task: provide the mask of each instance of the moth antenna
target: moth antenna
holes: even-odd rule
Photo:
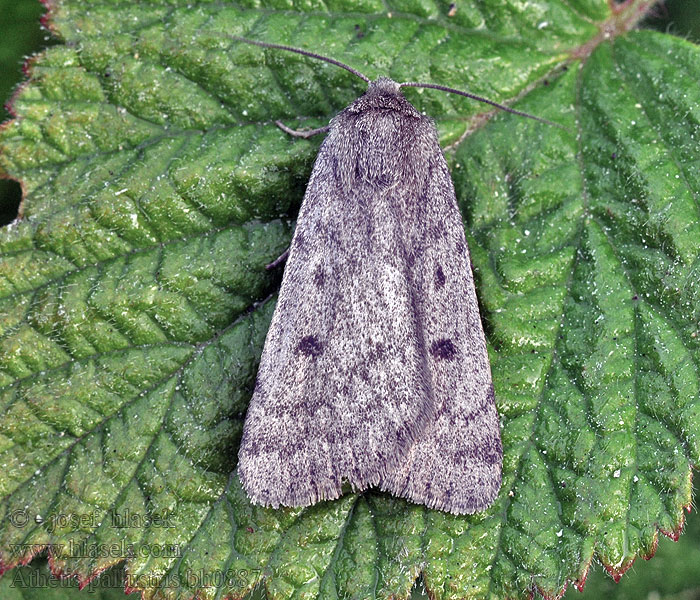
[[[412,82],[399,83],[399,88],[406,87],[415,87],[436,89],[442,91],[457,94],[495,107],[506,112],[528,118],[550,125],[554,126],[567,131],[571,131],[568,128],[562,125],[534,115],[521,111],[516,110],[483,97],[467,92],[436,84]]]
[[[296,53],[312,58],[324,61],[331,64],[338,66],[350,72],[363,80],[367,83],[370,83],[370,79],[357,70],[337,60],[322,55],[298,48],[284,45],[253,40],[237,36],[227,36],[231,39],[265,48],[278,49]]]

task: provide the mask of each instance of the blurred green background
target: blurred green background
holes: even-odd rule
[[[700,517],[694,512],[688,516],[685,532],[677,543],[661,536],[656,556],[650,561],[638,560],[617,585],[598,564],[592,567],[583,594],[570,587],[564,599],[596,600],[606,598],[614,600],[700,600]],[[26,57],[53,43],[48,32],[40,27],[40,19],[45,9],[37,0],[0,0],[0,99],[7,104],[16,86],[24,79],[22,68]],[[700,0],[670,0],[653,8],[653,16],[647,19],[643,26],[667,32],[700,42]],[[8,180],[0,180],[0,225],[8,223],[15,218],[21,195],[19,184]],[[12,116],[4,106],[0,112],[0,121],[4,121]],[[76,591],[76,599],[86,595]],[[422,597],[418,589],[413,597]]]
[[[49,45],[49,33],[40,27],[40,19],[45,10],[38,0],[0,0],[0,101],[3,105],[0,111],[0,123],[11,117],[7,108],[11,95],[18,84],[24,79],[23,66],[26,57]],[[15,218],[21,197],[20,187],[16,182],[0,178],[0,226],[10,222]]]

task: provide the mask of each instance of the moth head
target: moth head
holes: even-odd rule
[[[419,114],[403,95],[400,90],[400,84],[387,77],[380,77],[375,80],[369,82],[367,90],[363,95],[358,98],[348,107],[347,111],[351,113],[361,113],[365,111],[374,109],[395,111],[418,118]]]
[[[387,77],[380,77],[375,80],[370,82],[369,83],[366,95],[398,95],[400,92],[400,87],[398,83]]]

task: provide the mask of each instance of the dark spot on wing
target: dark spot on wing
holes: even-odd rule
[[[383,360],[385,354],[385,350],[384,346],[381,342],[377,342],[374,346],[370,351],[367,362],[372,364],[378,361]]]
[[[325,275],[322,267],[319,264],[314,271],[314,282],[317,287],[322,287],[324,283],[325,279]]]
[[[338,158],[335,155],[331,155],[330,159],[331,169],[333,177],[336,181],[340,181],[340,171]]]
[[[364,178],[364,170],[362,166],[358,160],[356,163],[355,161],[354,176],[356,180],[358,180],[362,181]]]
[[[304,236],[302,232],[301,231],[297,231],[294,240],[295,245],[300,248],[303,247],[304,243]]]
[[[323,347],[320,341],[316,339],[316,337],[312,335],[302,337],[298,344],[295,351],[311,357],[315,358],[321,355],[323,351]]]
[[[441,288],[444,286],[446,279],[444,272],[440,264],[438,266],[435,273],[435,284],[437,288]]]
[[[431,345],[430,352],[433,357],[437,359],[452,360],[457,356],[457,350],[451,339],[442,339],[435,342]]]
[[[460,241],[459,241],[456,246],[456,250],[459,255],[463,255],[466,251],[466,246],[464,242]]]
[[[416,260],[416,253],[412,250],[405,252],[405,257],[406,263],[409,268],[413,268],[415,266]]]
[[[362,381],[367,382],[369,381],[369,371],[367,367],[367,365],[363,365],[359,367],[359,376]]]

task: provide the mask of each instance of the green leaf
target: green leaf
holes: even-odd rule
[[[696,567],[700,562],[700,517],[695,510],[688,517],[684,532],[677,544],[665,539],[660,540],[658,550],[651,562],[641,564],[637,563],[617,584],[599,568],[589,575],[583,595],[574,590],[567,591],[566,599],[571,600],[598,600],[602,598],[613,600],[638,600],[642,598],[656,598],[660,600],[696,600],[700,594],[700,573]]]
[[[569,577],[582,582],[594,553],[616,578],[639,556],[653,555],[659,532],[676,535],[683,523],[681,507],[691,505],[691,465],[699,462],[698,362],[698,239],[697,119],[700,107],[691,82],[698,73],[697,47],[673,38],[642,32],[599,46],[578,70],[570,68],[556,83],[531,93],[522,108],[551,118],[564,106],[573,106],[568,123],[579,131],[577,140],[555,135],[537,135],[537,127],[503,118],[471,137],[457,152],[460,198],[470,198],[469,216],[485,318],[489,324],[495,377],[508,464],[498,510],[499,540],[489,580],[514,595],[531,580],[548,596],[555,596]]]
[[[0,132],[1,166],[25,188],[22,218],[0,232],[0,465],[0,560],[5,569],[23,563],[48,546],[54,570],[86,580],[125,558],[130,587],[150,598],[239,598],[263,579],[270,598],[408,597],[419,573],[434,598],[525,598],[534,590],[556,597],[570,581],[582,582],[595,556],[616,576],[655,549],[659,531],[677,536],[691,498],[691,466],[700,460],[699,344],[700,296],[698,193],[699,52],[696,46],[666,35],[628,31],[649,7],[643,1],[612,5],[599,1],[459,5],[451,18],[449,2],[346,2],[247,6],[206,2],[52,2],[50,26],[65,42],[39,57],[13,107],[19,117]],[[503,487],[494,507],[478,515],[455,517],[373,492],[303,509],[271,510],[250,506],[234,474],[237,445],[279,279],[263,267],[286,248],[319,140],[291,140],[273,124],[320,126],[362,92],[363,83],[333,66],[233,42],[230,34],[311,48],[352,65],[367,74],[451,84],[561,123],[574,133],[506,115],[483,114],[484,106],[433,91],[407,91],[410,101],[435,118],[449,159],[467,229],[490,350],[505,450]]]

